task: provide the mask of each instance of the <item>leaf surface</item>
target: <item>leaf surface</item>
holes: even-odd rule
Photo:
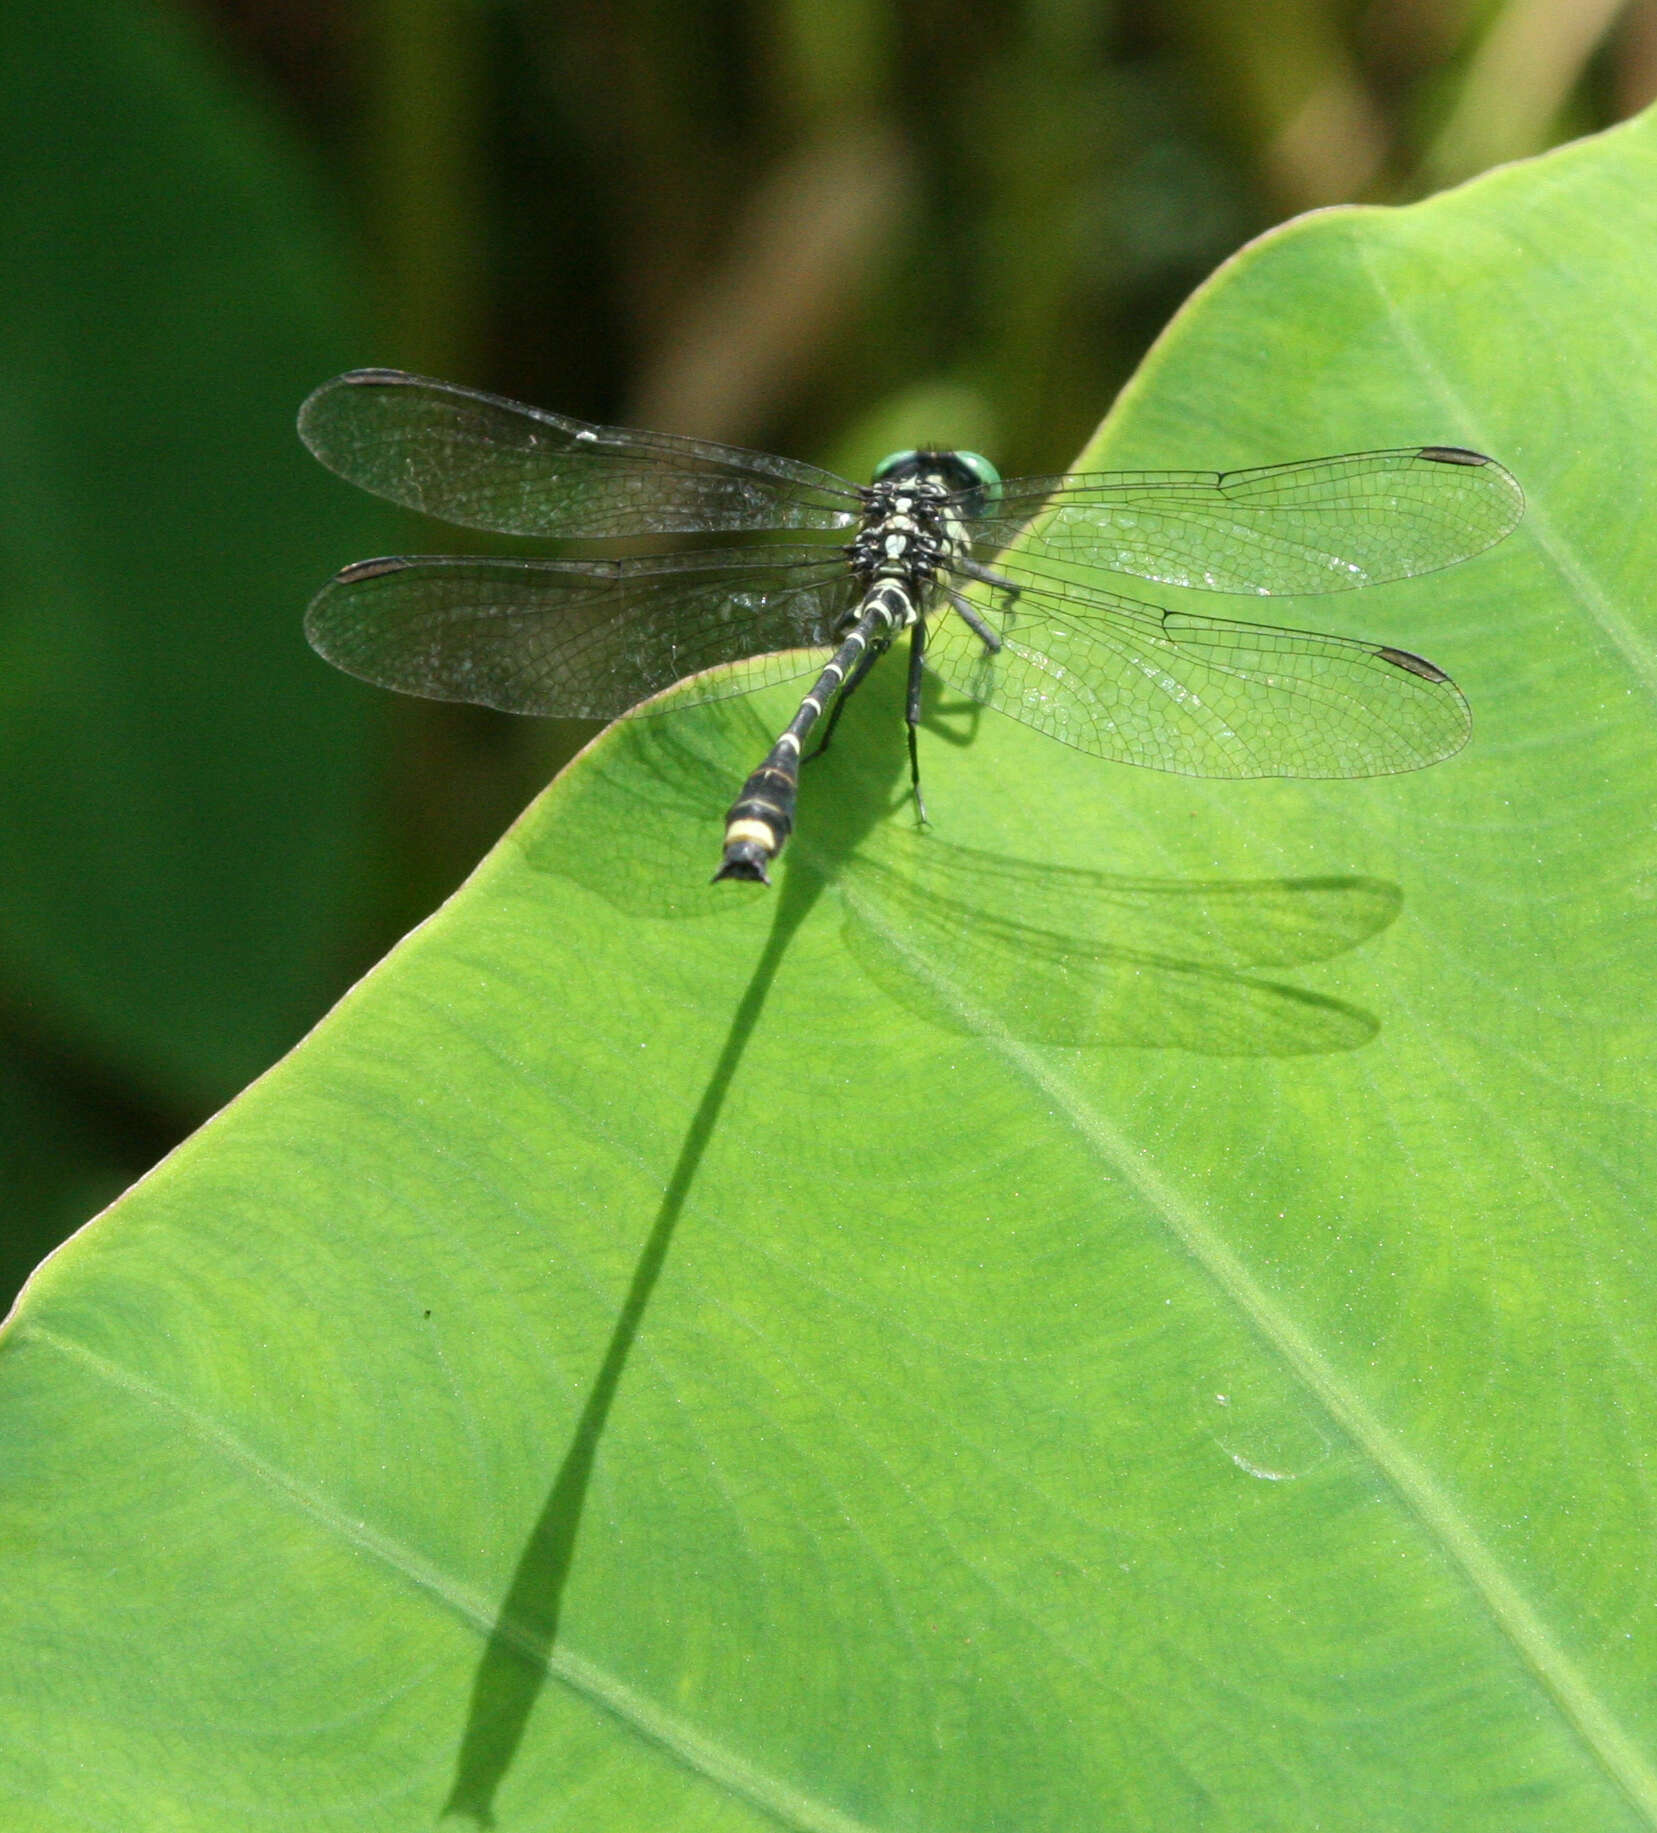
[[[879,670],[816,767],[775,893],[709,886],[723,808],[791,705],[788,690],[615,726],[533,806],[471,880],[297,1050],[37,1275],[0,1344],[5,1473],[1,1787],[39,1828],[430,1827],[444,1809],[504,1828],[1318,1829],[1533,1833],[1657,1826],[1654,1537],[1652,1000],[1656,349],[1657,121],[1651,117],[1410,209],[1316,214],[1245,250],[1180,314],[1084,459],[1087,468],[1236,466],[1423,441],[1490,451],[1524,482],[1530,514],[1504,546],[1453,571],[1315,603],[1316,625],[1430,655],[1475,709],[1470,749],[1431,772],[1355,783],[1201,782],[1106,766],[945,698],[922,739],[932,830],[917,836],[903,798],[899,670]]]

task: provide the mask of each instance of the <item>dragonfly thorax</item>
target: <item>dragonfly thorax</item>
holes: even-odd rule
[[[880,579],[900,580],[920,594],[944,570],[968,553],[970,545],[965,525],[952,506],[953,481],[935,471],[880,480],[866,489],[864,518],[848,553],[853,569],[868,584]]]

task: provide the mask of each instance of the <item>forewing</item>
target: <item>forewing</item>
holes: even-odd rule
[[[1433,571],[1480,552],[1509,534],[1523,515],[1524,497],[1514,478],[1494,460],[1458,448],[1424,447],[1356,454],[1226,473],[1156,472],[1020,479],[965,495],[961,502],[980,550],[1000,549],[1019,538],[1018,560],[1042,571],[1044,562],[1122,573],[1160,582],[1242,594],[1307,594],[1354,588]]]
[[[371,560],[347,568],[317,594],[306,615],[306,635],[321,655],[351,674],[380,686],[435,699],[464,701],[527,714],[613,719],[665,687],[723,663],[741,663],[683,689],[676,706],[729,697],[802,673],[820,658],[798,652],[825,648],[860,589],[841,557],[812,547],[622,559],[606,563],[435,557]]]
[[[1008,568],[1022,589],[1010,607],[974,606],[1004,640],[994,656],[958,617],[940,616],[929,628],[925,661],[950,686],[1072,746],[1100,757],[1192,776],[1333,778],[1384,775],[1428,765],[1456,752],[1470,735],[1470,711],[1455,684],[1432,664],[1398,649],[1333,636],[1173,612],[1107,593],[1071,586],[1060,593],[1023,568]]]
[[[607,538],[642,534],[850,528],[858,520],[862,499],[855,487],[830,473],[780,457],[658,433],[597,426],[477,391],[392,370],[361,370],[339,376],[316,390],[299,411],[300,435],[317,459],[349,481],[383,498],[458,525],[517,535],[569,538]]]

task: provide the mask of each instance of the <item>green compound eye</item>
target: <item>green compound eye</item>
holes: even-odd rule
[[[956,463],[971,473],[975,482],[985,486],[997,486],[1002,482],[1001,473],[985,456],[974,452],[959,449],[950,455]]]
[[[872,481],[877,482],[885,481],[896,472],[915,468],[921,454],[916,448],[893,453],[881,461],[874,469]]]
[[[963,450],[911,449],[889,455],[874,469],[872,482],[879,483],[907,474],[931,472],[960,477],[960,487],[997,486],[1002,480],[997,469],[988,459],[977,453]]]

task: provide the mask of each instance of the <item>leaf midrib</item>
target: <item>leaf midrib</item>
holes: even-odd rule
[[[544,1655],[536,1642],[510,1623],[499,1623],[483,1598],[398,1541],[345,1512],[197,1409],[191,1408],[160,1387],[71,1338],[29,1322],[19,1334],[65,1356],[121,1392],[177,1420],[197,1439],[286,1499],[305,1516],[388,1567],[485,1639],[500,1633],[530,1661],[696,1775],[723,1788],[796,1833],[879,1833],[874,1829],[762,1771],[578,1655],[558,1647]]]
[[[976,1006],[944,969],[911,949],[872,901],[857,900],[858,914],[1007,1068],[1061,1113],[1092,1155],[1133,1191],[1246,1319],[1263,1344],[1280,1358],[1332,1423],[1368,1462],[1481,1601],[1497,1629],[1547,1694],[1599,1768],[1617,1785],[1647,1824],[1657,1828],[1657,1772],[1521,1593],[1500,1562],[1421,1460],[1413,1456],[1286,1310],[1271,1297],[1194,1205],[1040,1052],[1013,1036],[989,1009]]]

